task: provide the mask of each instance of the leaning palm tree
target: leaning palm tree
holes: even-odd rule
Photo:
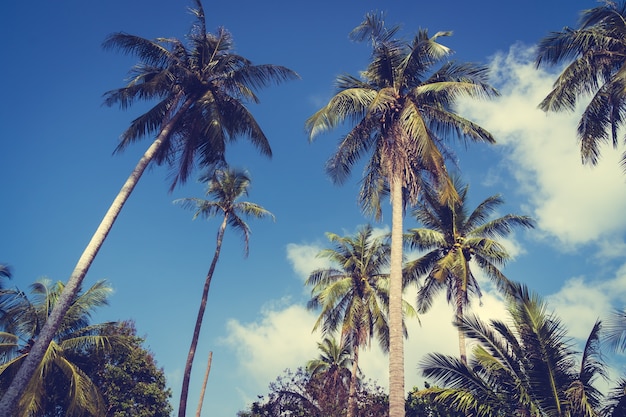
[[[151,163],[170,164],[174,168],[172,187],[187,180],[195,165],[210,167],[223,163],[226,143],[241,137],[248,139],[263,155],[270,156],[271,150],[268,140],[245,104],[258,102],[255,90],[269,85],[298,77],[296,73],[282,66],[270,65],[254,65],[247,59],[234,53],[233,39],[229,32],[220,27],[214,34],[206,32],[204,12],[200,0],[194,0],[196,23],[184,43],[176,39],[160,38],[152,40],[124,33],[111,34],[104,42],[104,47],[139,56],[140,61],[131,72],[131,80],[125,87],[105,93],[105,105],[118,104],[124,109],[139,101],[154,99],[157,103],[144,114],[136,118],[123,134],[117,151],[121,151],[144,136],[155,135],[155,139],[141,158],[113,202],[78,261],[56,306],[14,382],[0,400],[0,415],[9,415],[20,393],[33,375],[74,296],[121,210],[143,173]]]
[[[448,303],[454,305],[456,322],[460,322],[473,294],[480,297],[482,292],[471,268],[472,262],[482,271],[500,288],[506,288],[508,281],[500,269],[510,257],[503,245],[497,240],[508,235],[517,226],[529,228],[534,227],[534,222],[530,217],[510,214],[490,220],[491,215],[504,202],[499,194],[483,200],[471,213],[467,204],[469,186],[462,183],[457,176],[453,182],[459,196],[458,200],[443,204],[436,190],[426,188],[423,193],[423,198],[412,214],[423,227],[410,229],[404,239],[410,248],[428,252],[417,259],[406,264],[404,273],[413,281],[417,281],[419,277],[426,275],[425,282],[418,291],[417,300],[418,311],[424,313],[431,307],[435,295],[445,289]],[[466,349],[463,331],[459,331],[459,345],[461,362],[466,363]]]
[[[54,338],[48,347],[43,360],[37,368],[37,376],[31,379],[20,398],[16,412],[10,415],[31,416],[40,415],[46,407],[46,398],[56,398],[63,404],[67,416],[105,416],[105,409],[102,398],[96,386],[81,368],[78,359],[88,352],[100,349],[106,349],[117,344],[124,345],[124,336],[106,336],[105,333],[111,323],[90,325],[90,314],[98,307],[107,305],[107,298],[113,289],[104,281],[98,281],[86,291],[74,298]],[[38,337],[51,310],[57,302],[64,288],[64,284],[60,281],[54,284],[46,279],[40,279],[30,286],[31,298],[22,291],[15,289],[0,290],[0,387],[6,388],[20,366],[30,354],[33,344]]]
[[[347,346],[351,347],[353,359],[349,393],[347,417],[356,416],[356,397],[358,364],[360,348],[369,346],[375,336],[384,350],[388,350],[389,342],[389,329],[386,313],[389,301],[387,268],[389,264],[390,246],[382,240],[373,236],[373,229],[371,225],[366,225],[358,231],[355,237],[344,237],[331,233],[327,233],[328,238],[335,247],[322,250],[318,256],[331,260],[332,266],[313,271],[305,282],[312,287],[312,297],[308,304],[308,309],[321,309],[319,317],[314,326],[314,330],[321,329],[326,334],[333,334],[338,331]],[[410,306],[404,305],[406,312],[411,313]]]
[[[540,41],[537,48],[536,65],[552,66],[563,63],[568,63],[553,84],[553,89],[538,107],[545,111],[570,111],[574,110],[580,98],[591,97],[579,121],[577,133],[580,144],[582,162],[594,165],[599,161],[601,145],[611,142],[615,148],[619,143],[618,133],[620,128],[624,127],[624,113],[626,109],[625,79],[626,63],[626,2],[617,3],[612,1],[605,1],[603,5],[585,10],[581,14],[578,28],[574,29],[566,27],[561,32],[553,32]],[[626,153],[622,158],[622,164],[626,169]]]
[[[194,219],[198,217],[211,218],[218,215],[224,216],[217,233],[215,253],[206,277],[191,344],[188,354],[183,379],[179,409],[179,417],[184,417],[186,412],[186,406],[193,360],[198,342],[209,291],[215,268],[219,258],[226,228],[228,225],[241,232],[244,240],[244,250],[247,257],[250,229],[242,216],[261,218],[268,217],[275,218],[272,214],[257,204],[245,201],[238,201],[242,197],[247,196],[251,180],[248,174],[244,171],[228,168],[226,169],[216,169],[208,180],[206,195],[212,198],[211,200],[196,198],[186,198],[174,201],[185,208],[195,210]]]
[[[434,353],[427,356],[419,365],[423,375],[437,385],[421,391],[420,395],[425,396],[437,403],[468,415],[487,417],[514,416],[527,417],[533,416],[552,417],[596,417],[601,406],[602,395],[594,385],[598,377],[606,377],[605,367],[600,350],[600,322],[595,323],[581,352],[577,351],[568,337],[566,330],[557,316],[547,311],[547,306],[538,295],[532,293],[523,285],[511,282],[507,296],[508,321],[492,320],[487,325],[474,315],[465,317],[457,324],[467,337],[477,342],[468,366],[455,357]]]
[[[390,360],[389,365],[390,417],[404,416],[404,361],[402,323],[402,255],[403,215],[406,202],[415,204],[423,178],[439,179],[446,178],[444,159],[447,154],[442,143],[451,136],[468,140],[493,143],[494,139],[490,133],[456,113],[453,106],[456,99],[461,96],[488,97],[498,94],[487,83],[487,68],[470,64],[461,64],[445,61],[451,53],[450,49],[437,42],[440,37],[451,34],[442,31],[429,38],[427,30],[420,30],[411,42],[394,38],[400,27],[385,28],[383,16],[367,14],[364,21],[351,32],[352,39],[359,41],[372,40],[372,54],[370,63],[360,78],[349,75],[340,75],[337,80],[337,93],[329,102],[305,122],[310,141],[321,133],[338,127],[347,121],[354,122],[354,126],[341,140],[337,151],[327,163],[326,170],[335,183],[343,184],[359,159],[367,153],[371,155],[362,183],[359,200],[365,211],[380,219],[380,197],[388,192],[390,196],[392,215],[390,276]],[[434,72],[433,67],[441,61],[443,65]]]

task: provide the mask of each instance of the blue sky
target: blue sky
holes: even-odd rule
[[[269,63],[288,66],[303,78],[264,90],[251,109],[272,144],[274,156],[268,161],[244,142],[230,148],[228,157],[233,166],[249,169],[253,181],[249,199],[272,211],[277,220],[251,220],[250,256],[244,260],[240,235],[228,232],[212,285],[192,380],[188,410],[195,410],[208,351],[214,352],[203,415],[232,416],[256,398],[286,368],[294,369],[317,355],[318,335],[310,333],[317,313],[305,311],[309,293],[302,283],[310,271],[322,265],[314,254],[328,245],[324,233],[351,234],[369,219],[363,217],[357,205],[358,168],[349,182],[339,188],[324,175],[323,164],[333,151],[341,132],[328,133],[308,144],[303,122],[332,96],[335,76],[343,72],[357,74],[367,63],[369,48],[349,41],[347,35],[369,10],[386,11],[389,24],[403,24],[402,36],[410,37],[421,27],[433,33],[451,29],[454,35],[441,41],[455,51],[454,60],[484,63],[492,68],[492,83],[503,95],[492,102],[459,103],[459,112],[493,132],[498,145],[456,146],[458,163],[474,204],[500,192],[506,201],[500,212],[532,215],[539,225],[534,231],[514,233],[506,244],[515,257],[504,273],[541,294],[565,321],[572,336],[585,337],[597,317],[605,317],[613,306],[623,306],[626,298],[626,183],[617,163],[620,150],[605,149],[599,167],[581,167],[575,135],[577,114],[544,114],[536,108],[554,81],[554,71],[536,70],[532,64],[532,46],[551,31],[574,25],[581,10],[600,4],[592,0],[469,1],[376,1],[260,2],[204,2],[209,31],[221,25],[233,33],[237,52],[258,64]],[[58,2],[8,2],[0,16],[0,32],[5,40],[1,82],[4,99],[0,102],[2,211],[0,217],[0,260],[14,267],[14,284],[23,289],[40,276],[65,281],[113,198],[151,140],[134,145],[119,155],[111,155],[121,133],[142,110],[141,106],[125,111],[102,106],[102,93],[122,86],[134,59],[100,47],[107,34],[122,31],[146,37],[184,37],[193,21],[186,1],[115,0],[86,2],[71,0]],[[142,177],[88,274],[84,285],[106,278],[116,290],[109,307],[99,311],[96,320],[134,319],[174,392],[172,402],[177,409],[180,382],[203,284],[213,253],[218,221],[192,221],[192,213],[172,204],[173,199],[204,195],[204,185],[194,180],[168,194],[168,169],[155,166]],[[406,389],[424,382],[415,369],[422,354],[433,351],[456,354],[455,332],[451,325],[452,311],[443,300],[411,326],[406,348]],[[364,374],[386,387],[387,360],[375,347],[361,358]],[[485,296],[474,311],[488,318],[502,314],[502,303],[484,280]],[[378,228],[389,229],[388,210]],[[416,225],[407,217],[406,228]]]

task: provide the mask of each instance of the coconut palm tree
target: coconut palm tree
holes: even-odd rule
[[[353,362],[351,347],[345,345],[342,341],[338,341],[332,336],[326,336],[323,341],[318,343],[320,354],[318,357],[307,362],[306,369],[311,375],[312,379],[318,377],[323,380],[323,389],[328,392],[340,393],[342,391],[349,390],[351,378]]]
[[[423,390],[420,395],[427,396],[434,402],[469,415],[485,417],[513,416],[526,417],[589,417],[598,416],[602,395],[594,385],[597,378],[606,376],[600,349],[600,322],[596,322],[581,352],[577,352],[558,317],[547,312],[547,306],[538,295],[532,293],[523,284],[511,283],[507,295],[508,320],[491,320],[488,325],[474,315],[465,317],[457,324],[467,337],[478,342],[473,351],[473,356],[468,366],[455,357],[435,353],[428,355],[419,365],[423,375],[437,385]]]
[[[454,305],[456,322],[460,322],[473,294],[480,297],[481,290],[470,265],[475,265],[483,272],[500,288],[505,288],[508,281],[500,269],[510,257],[505,248],[498,240],[507,236],[517,226],[528,228],[534,227],[534,222],[530,217],[510,214],[490,220],[491,215],[504,202],[500,195],[494,195],[484,200],[471,212],[467,204],[469,186],[462,184],[459,178],[455,177],[452,182],[459,195],[458,199],[449,203],[442,203],[439,195],[435,189],[424,189],[422,199],[412,214],[423,227],[410,229],[404,239],[410,248],[428,252],[417,259],[406,264],[404,273],[413,281],[426,274],[425,282],[418,291],[417,300],[418,312],[426,312],[431,306],[435,295],[445,289],[448,303]],[[459,331],[459,345],[461,361],[466,363],[466,350],[463,332]]]
[[[389,191],[392,211],[390,278],[390,361],[389,365],[390,417],[404,416],[404,361],[402,323],[402,252],[403,216],[406,202],[415,203],[423,177],[446,178],[444,161],[446,154],[442,141],[451,137],[474,141],[493,143],[494,139],[490,133],[454,112],[453,104],[459,96],[488,97],[498,94],[487,83],[487,68],[470,64],[458,64],[447,60],[452,51],[437,41],[450,32],[440,32],[431,37],[426,30],[419,30],[410,43],[394,37],[399,30],[398,26],[387,28],[384,24],[384,16],[371,13],[350,34],[351,38],[358,41],[371,40],[372,54],[370,63],[360,78],[349,75],[340,75],[337,79],[337,92],[328,103],[305,122],[310,141],[321,133],[338,127],[348,120],[355,124],[340,141],[337,151],[327,163],[326,170],[335,183],[342,184],[361,157],[369,153],[370,159],[366,166],[359,199],[365,211],[380,219],[380,197]],[[442,67],[433,71],[434,66],[443,61]]]
[[[321,329],[324,334],[333,334],[338,330],[346,345],[351,348],[353,359],[348,404],[348,417],[355,417],[356,405],[357,376],[360,348],[368,346],[375,336],[384,350],[388,350],[389,342],[389,329],[386,313],[388,309],[388,275],[386,271],[388,267],[390,247],[387,243],[373,236],[373,229],[371,225],[366,225],[359,230],[354,237],[342,237],[333,233],[327,233],[327,237],[334,247],[322,250],[318,255],[331,261],[333,266],[312,271],[305,284],[311,286],[312,297],[308,304],[308,309],[321,309],[319,317],[314,326],[314,330]],[[404,305],[408,315],[412,312],[409,305]]]
[[[626,62],[626,2],[618,3],[606,0],[602,5],[581,12],[578,28],[574,29],[566,27],[561,31],[551,33],[539,42],[536,57],[536,66],[552,66],[563,63],[567,64],[554,83],[552,90],[539,106],[543,111],[573,111],[580,99],[591,98],[581,116],[578,126],[577,133],[580,144],[582,162],[594,165],[599,161],[601,145],[611,142],[615,148],[619,144],[618,131],[624,124],[624,112],[626,108],[625,80]],[[626,165],[626,153],[622,158],[622,165]]]
[[[97,282],[86,291],[77,295],[72,301],[69,309],[37,369],[37,377],[32,378],[20,398],[16,413],[10,415],[34,416],[46,409],[46,398],[56,398],[62,403],[68,416],[104,416],[105,412],[102,398],[96,386],[81,368],[78,361],[85,353],[100,349],[107,349],[115,345],[124,346],[124,336],[106,336],[106,331],[112,323],[90,324],[90,316],[97,307],[107,305],[107,298],[113,290],[104,280]],[[38,337],[47,318],[64,289],[63,282],[53,283],[46,279],[40,279],[30,286],[31,297],[17,289],[0,290],[0,386],[5,390],[20,366],[29,355],[34,342]]]
[[[243,217],[253,217],[257,218],[274,217],[271,213],[255,203],[238,200],[241,198],[247,196],[251,180],[249,176],[245,171],[228,168],[224,169],[216,169],[208,180],[206,195],[212,198],[211,200],[196,198],[187,198],[175,200],[176,204],[181,204],[183,208],[195,210],[194,219],[200,217],[211,218],[220,214],[223,218],[217,233],[215,253],[206,277],[191,344],[186,362],[181,392],[181,398],[179,408],[179,417],[185,417],[187,399],[192,366],[199,337],[211,282],[216,265],[219,258],[226,229],[228,225],[242,233],[245,255],[247,256],[249,249],[249,241],[250,229]]]
[[[131,79],[127,86],[105,93],[105,105],[118,104],[124,109],[139,101],[156,101],[155,105],[134,120],[123,134],[116,151],[121,151],[144,136],[155,135],[155,139],[141,158],[113,202],[78,261],[56,306],[18,375],[0,402],[0,415],[9,415],[19,395],[35,371],[72,300],[121,210],[143,173],[151,163],[171,165],[174,169],[172,187],[187,180],[195,165],[210,167],[223,163],[225,144],[241,137],[248,139],[263,155],[271,156],[271,148],[265,135],[246,106],[247,102],[258,103],[255,91],[271,84],[297,78],[296,73],[282,66],[270,65],[254,65],[247,59],[234,53],[232,35],[222,27],[214,33],[207,33],[203,8],[200,0],[194,0],[196,23],[187,37],[187,44],[176,39],[160,38],[152,40],[124,33],[114,33],[105,40],[104,47],[135,55],[141,60],[130,73]]]

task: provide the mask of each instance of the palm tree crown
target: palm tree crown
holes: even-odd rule
[[[187,44],[173,38],[159,38],[151,40],[124,33],[115,33],[109,36],[102,45],[107,49],[114,48],[139,57],[141,61],[131,70],[129,83],[124,87],[105,93],[105,104],[110,105],[118,104],[125,109],[138,100],[156,100],[156,104],[147,112],[134,120],[122,136],[116,151],[121,151],[130,144],[149,134],[160,134],[162,144],[154,156],[154,161],[160,164],[166,162],[176,168],[171,188],[179,182],[186,182],[196,161],[203,167],[210,167],[223,162],[225,145],[241,136],[249,139],[263,155],[271,156],[271,148],[265,135],[247,108],[245,102],[259,103],[254,91],[271,83],[298,78],[296,73],[284,67],[275,65],[254,65],[247,59],[235,53],[232,35],[221,26],[214,34],[206,31],[204,11],[199,0],[194,0],[197,7],[193,12],[198,20],[187,38]]]
[[[425,312],[429,309],[436,294],[445,288],[447,293],[447,301],[455,306],[455,312],[457,321],[462,317],[465,309],[469,304],[471,294],[481,295],[480,287],[470,267],[472,261],[501,289],[506,288],[508,281],[500,269],[510,257],[503,245],[497,239],[509,234],[515,226],[530,228],[534,226],[533,220],[527,216],[509,214],[489,221],[490,214],[504,202],[498,194],[483,200],[471,213],[467,204],[469,186],[461,183],[457,177],[453,182],[460,198],[450,203],[442,202],[439,194],[433,189],[425,189],[422,200],[412,214],[423,227],[410,229],[406,237],[407,244],[412,248],[427,252],[419,258],[405,265],[405,273],[410,280],[417,281],[420,276],[426,275],[425,281],[418,292],[417,303],[418,311]],[[465,361],[465,345],[461,331],[459,344],[462,361]]]
[[[574,110],[579,98],[591,97],[579,121],[578,130],[582,162],[594,165],[599,161],[601,144],[611,142],[615,148],[619,144],[618,131],[624,124],[624,113],[626,109],[626,100],[624,76],[626,60],[626,1],[619,5],[611,1],[606,1],[603,5],[582,11],[578,29],[565,28],[561,31],[552,33],[538,43],[536,66],[568,63],[553,85],[553,89],[538,107],[546,111]],[[623,155],[621,164],[626,165],[626,154]]]
[[[90,315],[94,309],[107,304],[107,298],[112,290],[105,281],[98,281],[86,291],[75,298],[47,351],[35,377],[31,380],[21,398],[19,405],[19,415],[30,416],[39,414],[46,406],[46,398],[56,398],[65,405],[68,416],[100,416],[105,414],[102,398],[97,388],[74,360],[94,349],[107,349],[117,344],[123,347],[125,338],[121,336],[106,336],[105,332],[111,323],[97,324],[90,324]],[[0,290],[0,384],[5,389],[22,363],[28,355],[33,344],[64,287],[60,281],[54,284],[46,279],[40,279],[31,286],[31,298],[18,289]]]
[[[452,136],[466,140],[493,143],[494,139],[490,133],[454,112],[453,104],[459,96],[488,97],[498,94],[487,82],[487,67],[446,62],[437,70],[432,69],[451,54],[451,50],[437,42],[439,37],[448,36],[450,32],[440,32],[429,38],[427,30],[419,30],[411,42],[395,38],[399,26],[387,28],[382,15],[368,14],[362,23],[351,32],[351,37],[358,41],[370,40],[372,45],[371,61],[359,78],[349,75],[342,75],[337,78],[337,92],[328,103],[307,120],[305,125],[311,140],[324,131],[336,128],[347,121],[355,124],[339,143],[337,152],[327,161],[326,170],[336,183],[344,182],[355,164],[368,152],[371,156],[366,165],[359,198],[361,205],[365,211],[381,218],[380,197],[389,192],[392,210],[390,270],[390,364],[390,417],[404,416],[404,361],[402,323],[402,220],[405,203],[416,202],[424,177],[438,181],[446,178],[444,140]]]

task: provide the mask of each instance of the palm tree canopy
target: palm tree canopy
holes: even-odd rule
[[[327,162],[326,171],[336,183],[343,183],[358,160],[368,152],[372,155],[366,167],[360,195],[361,204],[366,211],[380,214],[378,204],[391,176],[402,173],[402,184],[408,197],[415,201],[421,183],[421,173],[439,180],[445,171],[444,160],[448,153],[443,141],[451,136],[461,139],[491,143],[496,142],[491,134],[476,124],[456,114],[454,110],[454,101],[461,96],[484,98],[499,94],[487,82],[487,67],[446,61],[439,69],[433,69],[436,64],[448,58],[452,51],[437,41],[439,37],[448,36],[450,32],[440,32],[429,38],[427,30],[420,30],[410,42],[394,39],[399,27],[385,28],[382,15],[368,14],[363,23],[353,30],[351,37],[358,41],[371,40],[373,48],[371,62],[360,78],[349,75],[340,75],[336,81],[337,92],[328,103],[307,120],[305,126],[311,140],[323,132],[333,129],[348,121],[355,125],[340,141],[337,152]]]
[[[47,389],[63,389],[58,381],[66,381],[71,389],[58,394],[65,396],[69,416],[90,414],[96,416],[104,415],[102,399],[98,390],[89,378],[73,360],[86,352],[109,348],[114,345],[125,346],[127,340],[122,336],[106,336],[105,331],[111,323],[90,324],[91,313],[98,307],[107,305],[107,298],[113,289],[103,280],[97,282],[85,292],[79,294],[74,300],[47,351],[37,373],[40,377],[34,377],[28,385],[20,401],[19,407],[23,414],[36,413],[43,408]],[[30,350],[47,318],[64,288],[62,281],[54,283],[46,279],[40,279],[30,286],[31,298],[18,289],[0,290],[0,385],[6,388]]]
[[[579,98],[591,98],[582,114],[577,132],[580,145],[582,162],[594,165],[599,161],[601,144],[612,143],[615,148],[618,144],[618,129],[623,126],[626,107],[626,97],[624,93],[626,70],[626,4],[606,1],[603,5],[582,11],[577,30],[567,27],[559,32],[553,32],[540,41],[537,50],[536,63],[537,67],[544,65],[552,66],[563,63],[567,64],[553,84],[553,89],[538,107],[545,111],[575,110]],[[626,153],[622,159],[622,165],[626,164]]]
[[[389,276],[386,270],[389,264],[389,244],[373,235],[374,229],[368,224],[360,229],[355,236],[343,237],[333,233],[327,233],[327,237],[335,246],[318,252],[318,256],[330,260],[333,266],[312,271],[304,284],[312,287],[312,297],[306,306],[310,309],[321,309],[320,315],[313,329],[321,328],[326,335],[338,331],[353,346],[367,346],[375,335],[383,349],[388,349],[389,339],[389,330],[387,321]],[[415,316],[415,312],[408,303],[404,303],[403,307],[406,316]]]
[[[264,218],[268,217],[275,219],[273,214],[259,205],[248,201],[239,201],[243,197],[248,196],[251,179],[246,171],[228,167],[223,169],[216,169],[209,177],[205,176],[201,179],[208,181],[206,196],[211,197],[211,200],[196,198],[186,198],[174,200],[174,204],[180,204],[183,208],[195,210],[193,218],[202,217],[208,219],[222,213],[227,220],[228,225],[242,233],[245,254],[248,255],[250,229],[249,225],[244,221],[243,217]]]
[[[155,159],[156,164],[168,163],[174,170],[172,188],[179,182],[186,182],[195,164],[210,167],[223,163],[225,145],[241,136],[247,138],[263,155],[271,156],[271,149],[267,138],[246,106],[246,102],[259,103],[255,91],[271,84],[299,78],[295,72],[282,66],[266,64],[254,65],[247,59],[235,53],[232,35],[221,26],[213,33],[207,33],[204,11],[200,0],[194,0],[196,22],[187,37],[187,44],[173,38],[158,38],[151,40],[125,33],[116,33],[109,35],[102,45],[106,49],[118,49],[125,53],[137,56],[140,61],[131,70],[128,85],[105,93],[105,105],[118,104],[123,110],[138,101],[156,101],[155,105],[144,114],[136,118],[122,135],[116,151],[122,151],[130,144],[145,136],[161,132],[167,123],[174,122],[165,135],[164,142]]]
[[[469,366],[454,358],[439,354],[430,354],[419,365],[423,375],[439,386],[425,389],[422,394],[430,397],[433,401],[447,405],[456,410],[481,416],[520,415],[565,416],[596,416],[602,395],[593,385],[597,378],[606,376],[598,347],[600,323],[595,324],[581,353],[577,352],[559,318],[547,311],[547,306],[539,296],[530,292],[523,284],[511,283],[507,294],[509,321],[493,320],[487,325],[474,315],[464,318],[459,325],[466,336],[477,341]]]
[[[430,188],[424,190],[422,199],[412,214],[423,227],[410,229],[404,239],[410,248],[427,252],[416,260],[408,262],[405,267],[405,275],[409,281],[417,281],[421,276],[426,275],[426,279],[418,294],[418,310],[424,312],[430,308],[434,295],[444,288],[446,289],[448,302],[453,302],[462,310],[469,302],[470,294],[481,295],[480,287],[470,267],[472,260],[499,288],[504,288],[509,283],[500,269],[511,258],[505,248],[498,240],[510,234],[515,227],[534,228],[534,221],[528,216],[509,214],[494,219],[490,219],[497,208],[505,202],[500,195],[491,196],[484,200],[471,212],[468,206],[468,197],[469,185],[463,184],[457,176],[453,180],[454,187],[458,190],[459,199],[451,202],[442,202],[437,190]]]

